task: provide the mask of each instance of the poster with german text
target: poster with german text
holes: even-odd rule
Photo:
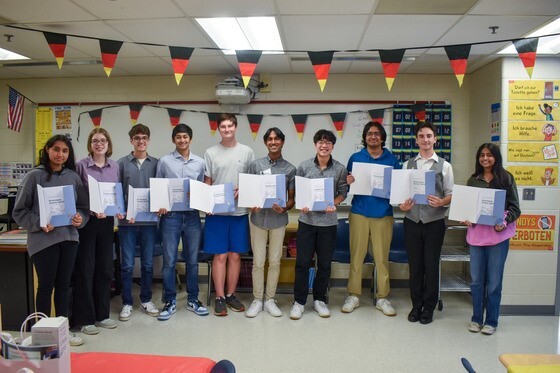
[[[522,214],[516,222],[516,234],[510,241],[510,249],[521,250],[543,250],[552,251],[554,244],[556,215],[526,215]]]
[[[518,99],[537,100],[549,100],[556,99],[560,100],[560,81],[529,80],[509,80],[509,99],[512,100]]]
[[[517,186],[558,186],[558,166],[506,166],[507,170],[513,175]]]
[[[558,153],[557,144],[545,142],[510,142],[508,145],[508,151],[507,162],[543,162],[558,163]]]

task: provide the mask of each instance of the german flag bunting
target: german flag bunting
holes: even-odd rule
[[[179,85],[185,71],[188,65],[191,56],[195,48],[185,47],[180,47],[170,46],[169,49],[172,62],[172,65],[177,85]]]
[[[462,87],[464,77],[466,73],[467,66],[467,62],[471,49],[471,45],[467,44],[462,45],[448,46],[444,47],[452,68],[459,83],[459,87]]]
[[[211,134],[213,137],[218,127],[218,125],[219,113],[209,113],[211,112],[207,113],[209,121],[209,123],[211,131]]]
[[[143,107],[143,105],[141,104],[135,103],[133,104],[129,104],[130,114],[131,121],[133,126],[137,123],[137,120],[141,111]]]
[[[297,115],[291,115],[292,118],[296,129],[296,131],[301,142],[303,136],[307,119],[308,115],[306,114],[299,114]]]
[[[264,115],[253,115],[247,114],[247,116],[253,138],[253,140],[255,140],[262,122],[263,116]]]
[[[240,71],[245,89],[247,87],[255,70],[259,60],[262,54],[262,51],[256,50],[236,50],[236,53]]]
[[[397,74],[404,55],[406,49],[397,49],[395,50],[379,50],[380,59],[381,61],[389,92],[391,90],[392,86]]]
[[[314,69],[316,77],[320,86],[321,92],[323,92],[325,87],[331,65],[334,53],[334,51],[330,51],[314,52],[309,51],[307,52]]]
[[[342,138],[347,113],[330,113],[330,116],[332,120],[339,137]]]
[[[101,125],[101,121],[102,113],[103,109],[98,109],[88,112],[89,115],[95,127],[99,127]]]
[[[373,110],[369,110],[368,112],[370,116],[372,122],[377,122],[380,124],[384,123],[383,122],[385,111],[385,109],[375,109]]]
[[[528,39],[521,39],[512,41],[525,68],[530,78],[532,78],[533,69],[535,64],[537,50],[539,38],[532,38]]]
[[[184,110],[169,108],[167,108],[168,113],[172,127],[174,127],[179,123],[181,115],[183,111]]]
[[[67,43],[67,36],[63,34],[53,33],[47,32],[43,32],[49,46],[57,62],[59,69],[61,69],[63,63],[66,45]]]
[[[411,110],[414,114],[417,121],[421,122],[425,122],[426,118],[426,109],[424,104],[415,104],[410,107]]]
[[[99,41],[100,45],[102,61],[105,71],[108,77],[109,77],[115,65],[118,53],[123,43],[124,42],[110,40],[100,39]]]

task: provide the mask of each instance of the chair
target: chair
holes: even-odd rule
[[[404,238],[404,225],[403,220],[399,219],[395,219],[393,225],[393,231],[390,249],[389,254],[389,262],[404,264],[408,263],[408,256]],[[376,293],[377,279],[377,272],[374,266],[374,275],[373,290],[374,294]]]
[[[7,212],[4,214],[0,214],[0,224],[2,224],[6,226],[6,230],[8,231],[10,230],[17,229],[17,225],[15,221],[12,216],[12,213],[15,205],[16,193],[14,193],[10,192],[7,197],[8,204],[7,208]]]

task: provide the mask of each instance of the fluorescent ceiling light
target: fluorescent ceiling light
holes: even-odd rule
[[[551,36],[547,37],[539,38],[539,41],[537,50],[537,54],[541,55],[545,55],[549,54],[554,55],[560,53],[560,36]],[[551,34],[560,33],[560,17],[554,21],[544,26],[532,33],[525,37],[527,38],[538,37],[542,35],[547,35]],[[513,44],[501,50],[498,54],[512,54],[516,56],[517,52]]]
[[[224,54],[235,54],[235,50],[262,50],[264,54],[278,53],[282,53],[283,48],[275,17],[218,17],[216,18],[196,18],[197,21],[206,32],[213,40],[219,48],[223,50]]]
[[[22,60],[29,59],[29,58],[18,54],[8,50],[1,48],[0,49],[0,61],[18,60]]]

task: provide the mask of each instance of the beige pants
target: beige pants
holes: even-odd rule
[[[372,253],[377,271],[377,290],[376,299],[388,297],[390,290],[390,282],[388,258],[392,236],[394,220],[392,216],[388,216],[381,218],[368,218],[358,214],[349,213],[350,235],[350,270],[348,284],[348,293],[357,296],[362,294],[362,271],[364,260],[368,250],[369,245],[371,242]]]
[[[255,299],[262,300],[264,291],[264,267],[267,256],[267,242],[268,244],[268,271],[266,285],[266,300],[270,299],[274,299],[277,287],[280,271],[280,264],[282,256],[282,248],[286,226],[273,229],[262,229],[250,223],[251,240],[253,256],[252,283],[253,281],[253,294]]]

